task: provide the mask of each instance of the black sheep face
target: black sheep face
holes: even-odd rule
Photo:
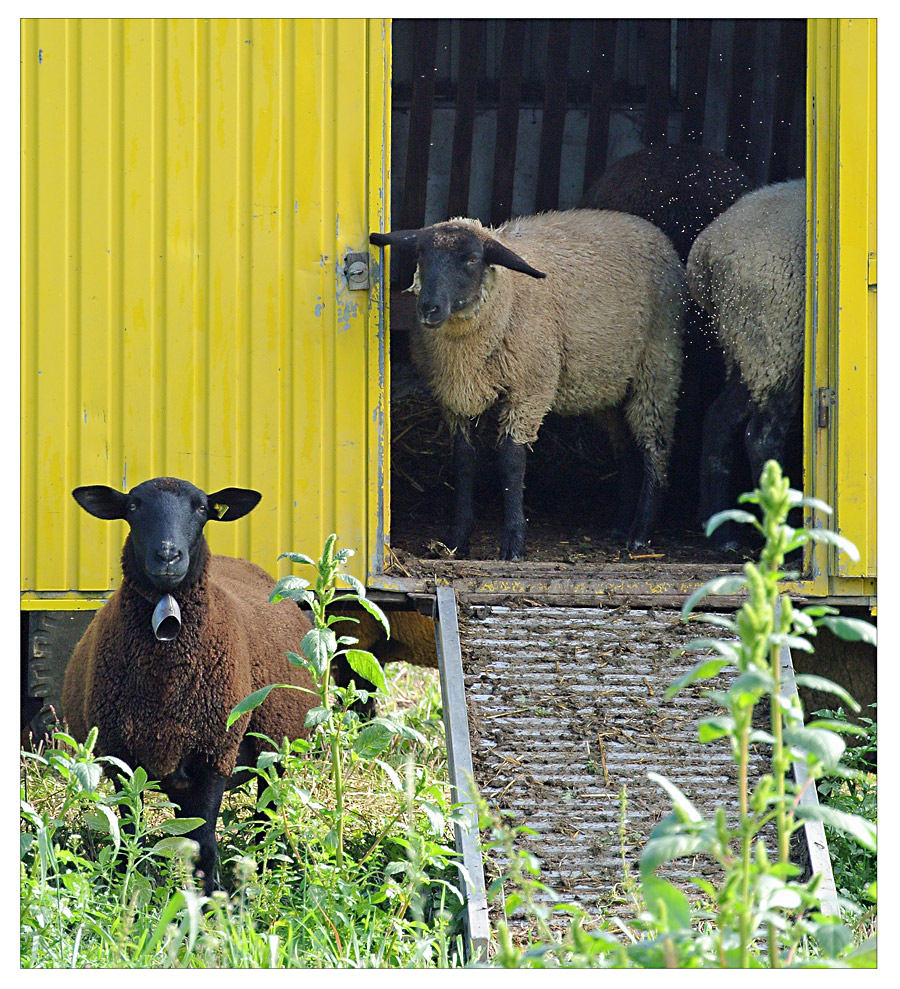
[[[414,231],[395,231],[389,234],[370,234],[370,243],[382,246],[393,244],[415,247],[417,263],[416,282],[418,293],[416,309],[418,322],[426,329],[438,329],[452,316],[474,314],[480,303],[485,273],[489,266],[498,265],[538,278],[546,277],[544,273],[533,268],[523,259],[495,239],[463,225],[444,223]]]
[[[261,498],[259,492],[238,488],[226,488],[209,495],[191,483],[177,478],[161,477],[141,483],[126,493],[101,485],[78,487],[73,492],[73,498],[90,514],[103,520],[123,519],[128,522],[135,561],[150,584],[165,594],[173,592],[188,575],[203,541],[203,529],[208,520],[231,521],[242,517],[254,508]]]

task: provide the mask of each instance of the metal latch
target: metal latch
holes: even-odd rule
[[[349,253],[345,256],[344,271],[350,290],[366,290],[369,286],[369,255],[365,253]]]
[[[817,423],[818,428],[827,428],[830,423],[830,410],[836,403],[836,398],[835,389],[828,387],[819,387],[818,392]]]

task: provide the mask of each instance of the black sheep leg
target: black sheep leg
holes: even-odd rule
[[[500,558],[504,560],[521,560],[525,554],[525,539],[527,525],[523,510],[524,482],[526,463],[526,447],[515,442],[509,434],[505,434],[500,446],[498,461],[503,492],[504,516],[500,552]]]
[[[749,393],[737,374],[728,378],[722,391],[709,408],[704,418],[701,466],[699,513],[701,525],[716,512],[732,507],[736,493],[733,475],[738,431],[747,420],[749,413]],[[714,544],[723,549],[736,549],[738,545],[738,532],[736,523],[725,523],[716,530],[711,539]]]
[[[643,451],[644,467],[642,484],[634,517],[628,536],[628,546],[632,549],[638,549],[647,545],[660,508],[663,490],[663,486],[657,477],[649,451]]]
[[[204,892],[209,897],[214,887],[214,878],[217,850],[215,830],[224,791],[227,781],[225,777],[213,775],[198,775],[189,790],[173,792],[169,797],[180,806],[179,818],[196,817],[205,819],[203,824],[186,835],[199,843],[198,861],[195,866],[195,874],[202,875]]]
[[[800,403],[801,397],[801,387],[798,383],[797,387],[774,393],[763,408],[751,406],[749,421],[745,433],[745,444],[751,468],[754,485],[758,483],[764,464],[770,459],[782,461],[784,455],[785,441],[794,414]],[[802,488],[802,479],[793,485],[798,488]]]
[[[454,434],[453,454],[454,492],[451,514],[451,525],[445,542],[448,548],[455,549],[457,558],[463,558],[469,555],[471,534],[474,523],[473,503],[474,497],[474,481],[476,465],[476,454],[474,445],[461,426],[457,425]]]

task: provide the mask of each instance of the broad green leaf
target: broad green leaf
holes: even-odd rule
[[[686,618],[690,614],[697,603],[704,598],[711,595],[732,595],[746,585],[746,578],[742,575],[724,575],[711,579],[695,590],[689,597],[681,609],[682,618]]]
[[[729,664],[730,659],[708,659],[681,677],[668,688],[664,699],[669,700],[681,689],[699,680],[710,679],[716,676],[725,667]],[[700,643],[707,640],[695,640]]]
[[[204,824],[204,819],[199,817],[179,817],[166,820],[150,830],[158,830],[168,835],[179,836],[187,835],[190,832],[195,830]]]
[[[726,715],[710,718],[699,723],[698,730],[698,738],[701,743],[706,743],[716,740],[729,734],[735,727],[735,723],[733,718]]]
[[[160,852],[168,855],[177,854],[184,854],[190,849],[192,856],[196,854],[198,844],[194,839],[189,839],[182,835],[173,835],[161,839],[152,846],[153,852]],[[197,846],[195,849],[189,846]]]
[[[831,545],[845,553],[856,563],[859,559],[859,552],[855,545],[849,539],[830,530],[824,529],[813,528],[805,530],[811,540],[820,543]]]
[[[404,786],[396,770],[388,763],[374,757],[373,760],[386,774],[394,787],[399,792],[403,792]]]
[[[693,832],[681,831],[668,834],[663,834],[656,837],[652,836],[645,844],[641,854],[640,867],[642,877],[652,875],[655,869],[665,863],[689,856],[693,856],[700,852],[707,850],[710,840],[709,835],[704,832]]]
[[[795,680],[798,686],[802,686],[819,691],[836,695],[855,712],[860,712],[860,706],[843,687],[826,678],[810,674],[795,674]]]
[[[308,631],[301,642],[301,651],[308,660],[313,670],[320,677],[324,674],[337,647],[335,633],[329,629],[312,628]]]
[[[697,623],[706,624],[726,629],[736,634],[738,630],[737,624],[733,619],[721,614],[711,613],[699,613],[689,615],[690,620]]]
[[[390,625],[382,609],[375,603],[364,597],[358,597],[357,599],[360,605],[382,625],[388,637],[390,637]]]
[[[432,832],[439,837],[443,834],[445,823],[444,815],[436,805],[428,801],[422,801],[420,806],[428,819]]]
[[[271,690],[278,686],[288,686],[283,684],[273,684],[262,688],[254,692],[235,706],[229,715],[227,720],[226,727],[229,728],[241,717],[248,712],[253,710],[259,706],[264,702]]]
[[[290,663],[294,666],[312,671],[312,667],[309,661],[303,656],[291,651],[287,651],[286,655]]]
[[[755,528],[760,529],[760,524],[758,518],[754,515],[748,512],[738,509],[729,509],[716,513],[707,520],[705,534],[708,537],[722,524],[728,521],[744,524],[752,524]]]
[[[784,729],[784,741],[793,748],[805,754],[810,754],[821,762],[828,769],[832,768],[838,764],[846,746],[843,740],[836,733],[822,729],[802,727]]]
[[[838,958],[847,948],[853,944],[853,933],[842,923],[820,923],[814,927],[814,936],[820,950],[829,958]]]
[[[687,899],[683,893],[670,883],[653,875],[642,875],[641,891],[648,908],[659,921],[663,930],[670,933],[691,929],[691,910]]]
[[[827,627],[837,636],[847,641],[860,641],[874,646],[877,645],[877,631],[875,627],[865,620],[837,616],[839,617],[824,617],[820,622]]]
[[[24,859],[35,840],[34,834],[27,832],[20,832],[20,860]]]
[[[802,492],[795,489],[789,489],[788,494],[789,503],[793,507],[800,506],[813,508],[828,515],[832,515],[832,509],[827,503],[819,499],[803,495]]]
[[[384,691],[386,687],[384,673],[376,657],[366,650],[350,649],[344,654],[349,665],[357,674],[372,683],[378,689]]]
[[[280,753],[271,751],[264,751],[259,753],[257,759],[256,768],[260,770],[267,769],[281,761],[281,757]]]
[[[774,633],[768,637],[770,644],[780,647],[785,647],[810,653],[814,651],[813,645],[804,637],[780,633]]]
[[[848,955],[842,960],[852,968],[866,969],[871,968],[873,969],[877,967],[877,935],[874,935],[867,939],[855,950]]]
[[[338,578],[351,586],[360,598],[366,598],[366,588],[358,579],[350,574],[341,573]]]
[[[686,795],[673,783],[665,777],[654,772],[648,772],[646,777],[662,787],[669,795],[675,807],[680,813],[680,817],[695,823],[702,820],[702,816]]]
[[[362,727],[355,745],[355,749],[358,754],[365,757],[374,757],[384,750],[394,736],[398,734],[397,726],[383,718],[375,718]]]
[[[279,554],[278,560],[287,558],[288,559],[295,563],[301,563],[313,566],[317,566],[317,562],[305,554],[290,552]]]
[[[325,706],[316,706],[307,712],[304,723],[306,727],[314,727],[327,721],[332,715],[331,709]]]
[[[838,615],[840,610],[832,606],[821,604],[807,606],[802,609],[803,614],[807,615],[813,618],[817,618],[826,615]]]
[[[769,672],[755,668],[751,668],[736,678],[729,688],[727,695],[741,707],[745,707],[756,703],[761,694],[774,691],[774,682]]]
[[[72,771],[78,782],[80,790],[83,792],[91,793],[95,791],[102,777],[102,767],[96,762],[89,763],[75,763],[72,767]]]
[[[275,603],[284,599],[298,600],[308,593],[309,581],[293,575],[287,575],[276,582],[275,586],[270,595],[269,601]]]
[[[97,831],[110,834],[112,838],[115,852],[118,853],[121,843],[119,823],[115,813],[108,807],[98,802],[91,811],[85,814],[85,818],[90,827]]]
[[[814,805],[799,804],[794,809],[795,817],[799,820],[815,820],[853,838],[863,847],[873,852],[877,850],[877,832],[874,824],[857,815],[847,813],[822,804]]]

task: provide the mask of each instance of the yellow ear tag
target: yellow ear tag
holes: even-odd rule
[[[214,509],[217,514],[219,520],[221,520],[228,511],[229,506],[222,504],[214,504]]]

